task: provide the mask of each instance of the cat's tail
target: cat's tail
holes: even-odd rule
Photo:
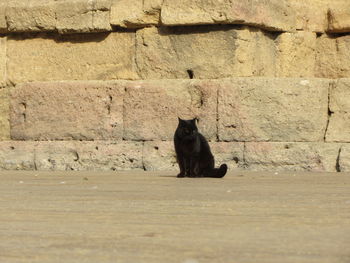
[[[219,168],[215,168],[210,172],[208,177],[219,178],[220,178],[224,177],[226,173],[228,168],[226,164],[222,164]]]

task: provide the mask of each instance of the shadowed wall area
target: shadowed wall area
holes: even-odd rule
[[[217,162],[226,162],[230,169],[321,171],[337,172],[350,170],[350,2],[346,0],[265,0],[236,0],[232,1],[172,0],[5,0],[0,3],[0,170],[177,170],[172,138],[177,125],[177,117],[188,118],[197,117],[200,131],[208,138]]]

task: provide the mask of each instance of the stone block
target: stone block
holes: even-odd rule
[[[35,149],[35,164],[38,170],[57,170],[61,171],[70,170],[81,170],[80,157],[81,152],[78,152],[79,145],[83,143],[93,143],[91,142],[65,141],[52,141],[50,142],[37,142]]]
[[[227,0],[221,1],[181,0],[174,1],[172,0],[164,0],[162,7],[161,18],[162,24],[171,26],[178,25],[222,24],[245,24],[263,28],[268,30],[279,31],[289,31],[295,29],[295,13],[287,0],[269,0],[265,1],[255,0]]]
[[[350,51],[349,53],[350,45],[350,36],[347,35],[339,37],[334,37],[325,35],[317,39],[316,56],[316,63],[315,76],[323,78],[343,78],[350,77]]]
[[[338,1],[334,3],[331,4],[329,9],[328,12],[328,25],[327,32],[332,33],[345,33],[350,32],[350,2],[346,0],[342,0],[344,1]]]
[[[210,143],[211,150],[214,156],[215,162],[215,166],[218,167],[225,162],[228,166],[228,170],[232,170],[245,167],[244,156],[244,143],[238,142],[212,142],[214,143]]]
[[[10,134],[9,115],[9,89],[7,88],[0,88],[0,141],[2,140],[6,140],[10,139]]]
[[[35,142],[15,141],[0,141],[0,170],[35,170],[34,156]]]
[[[316,33],[309,32],[303,31],[299,31],[294,33],[284,33],[278,36],[276,40],[277,55],[276,56],[276,77],[314,77],[316,49]]]
[[[122,138],[123,124],[123,101],[124,87],[108,82],[99,82],[62,82],[28,83],[19,85],[11,91],[11,97],[10,113],[11,139],[22,140],[79,140],[114,139],[119,140]]]
[[[143,160],[144,166],[146,170],[154,171],[158,170],[169,171],[175,171],[179,172],[179,168],[176,159],[176,155],[174,149],[174,145],[173,141],[152,141],[148,142],[145,142],[144,146],[143,155]],[[210,146],[215,159],[215,163],[216,167],[217,167],[224,163],[228,164],[229,170],[238,168],[239,167],[243,167],[244,162],[243,158],[244,144],[235,142],[231,143],[223,142],[209,142]]]
[[[129,140],[172,140],[176,128],[178,124],[178,117],[185,119],[197,117],[199,120],[198,126],[201,132],[210,140],[215,140],[217,133],[216,121],[217,115],[217,91],[216,86],[209,81],[173,80],[152,80],[144,81],[128,82],[125,95],[124,104],[124,139]]]
[[[28,0],[26,1],[17,0],[9,2],[6,11],[6,17],[7,21],[8,31],[17,32],[24,32],[47,31],[52,31],[56,30],[56,2],[51,0],[52,1],[42,0]]]
[[[97,171],[120,170],[143,170],[142,157],[142,153],[143,143],[136,142],[112,141],[94,141],[89,142],[67,141],[57,141],[53,142],[38,142],[36,148],[35,163],[38,170],[93,170]]]
[[[64,80],[98,80],[121,79],[133,79],[137,77],[134,68],[134,33],[121,32],[121,33],[77,34],[75,35],[53,36],[45,34],[38,35],[37,37],[24,38],[20,36],[11,36],[8,42],[7,48],[8,64],[8,78],[15,83],[31,81]]]
[[[348,144],[343,144],[341,148],[339,153],[338,164],[338,170],[341,172],[350,172],[350,145]]]
[[[298,0],[293,0],[289,1],[291,7],[294,11],[296,16],[296,29],[299,30],[311,32],[324,32],[327,28],[328,21],[327,20],[327,13],[328,7],[332,0],[314,0],[310,1]]]
[[[7,2],[3,2],[1,3],[0,4],[0,32],[1,34],[6,33],[7,33],[7,25],[6,16]]]
[[[138,28],[147,26],[152,25],[158,25],[159,23],[162,0],[142,0],[144,1],[136,0],[120,0],[118,1],[114,1],[111,7],[110,22],[113,25],[129,28]]]
[[[274,65],[275,51],[274,42],[271,36],[258,30],[246,28],[240,29],[230,26],[201,26],[195,27],[147,28],[137,31],[136,60],[141,78],[146,79],[171,78],[190,78],[213,79],[237,76],[272,76],[275,74]]]
[[[218,109],[219,118],[218,127],[219,140],[228,141],[323,141],[327,122],[329,80],[315,79],[271,78],[236,78],[232,79],[223,80],[219,82]]]
[[[338,155],[341,145],[328,143],[299,143],[277,142],[247,142],[245,146],[245,159],[248,170],[258,170],[281,171],[302,171],[325,172],[336,172],[337,160]]]
[[[156,170],[165,171],[177,171],[179,170],[174,149],[174,145],[173,141],[150,141],[144,143],[143,156],[143,161],[144,167],[146,171],[158,171]]]
[[[4,86],[7,80],[7,41],[7,37],[0,37],[0,88]]]
[[[110,23],[110,14],[111,0],[77,0],[73,1],[69,0],[61,0],[57,2],[56,12],[57,22],[57,28],[58,32],[62,34],[67,33],[75,33],[98,32],[111,31],[112,29]]]
[[[350,79],[340,79],[333,84],[330,89],[329,102],[329,109],[331,113],[329,119],[329,123],[326,136],[326,141],[331,142],[350,142]]]

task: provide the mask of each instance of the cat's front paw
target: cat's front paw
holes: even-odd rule
[[[179,173],[177,176],[177,178],[181,178],[185,177],[184,173]]]

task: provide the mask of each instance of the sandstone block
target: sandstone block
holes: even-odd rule
[[[339,165],[338,170],[341,172],[350,172],[350,145],[348,144],[343,144],[339,153]]]
[[[57,36],[52,36],[43,34],[35,38],[22,38],[19,36],[12,36],[8,41],[7,56],[8,54],[8,78],[15,83],[31,81],[62,80],[97,80],[120,79],[133,79],[137,77],[134,71],[134,33],[111,33],[89,34]]]
[[[323,78],[343,78],[350,77],[350,55],[349,51],[350,47],[350,36],[343,36],[335,38],[328,36],[323,36],[317,39],[317,47],[315,76]]]
[[[5,33],[7,32],[7,28],[6,13],[7,3],[0,3],[0,33]]]
[[[110,22],[113,25],[130,28],[134,28],[143,27],[149,25],[158,25],[159,23],[162,0],[146,0],[142,1],[138,0],[120,0],[118,1],[114,1],[111,7]]]
[[[0,87],[3,87],[5,84],[7,80],[7,42],[7,38],[5,37],[0,37]]]
[[[78,145],[82,144],[82,142],[74,141],[54,141],[50,142],[37,142],[35,149],[35,164],[38,170],[62,170],[60,171],[69,170],[81,170],[80,157],[80,152],[78,152]],[[87,141],[83,143],[88,143]]]
[[[146,170],[154,171],[158,170],[171,171],[180,171],[176,159],[176,154],[175,154],[173,141],[151,141],[149,142],[145,142],[144,146],[143,155],[143,160],[144,166]],[[215,142],[211,142],[210,146],[215,159],[215,163],[216,167],[220,166],[221,164],[226,163],[230,170],[235,168],[242,167],[244,162],[243,158],[244,144],[240,143]]]
[[[276,66],[276,76],[281,77],[314,77],[315,64],[316,48],[316,34],[311,32],[299,31],[294,33],[284,33],[279,36],[276,40],[277,53]]]
[[[295,28],[295,15],[294,11],[290,6],[289,1],[285,0],[270,0],[266,1],[252,0],[237,0],[231,1],[227,0],[221,1],[181,0],[174,1],[172,0],[164,0],[162,7],[161,20],[162,24],[174,26],[175,25],[187,25],[210,24],[245,24],[263,28],[268,30],[281,31],[289,31]]]
[[[178,117],[185,119],[197,117],[199,120],[198,126],[201,132],[210,140],[215,140],[217,132],[216,122],[217,114],[217,91],[216,86],[209,81],[171,80],[158,80],[154,81],[144,81],[128,82],[124,102],[124,139],[129,140],[172,140],[176,128],[178,124]]]
[[[115,84],[107,82],[49,82],[45,83],[30,83],[19,85],[11,91],[11,97],[10,116],[11,134],[11,138],[18,140],[72,140],[118,139],[122,139],[123,122],[123,100],[124,88]]]
[[[331,33],[343,33],[350,32],[350,2],[346,0],[342,0],[344,1],[338,1],[334,3],[331,4],[329,9],[328,12],[328,26],[327,31]]]
[[[0,88],[0,141],[3,140],[7,140],[10,138],[10,134],[9,115],[9,95],[8,97],[9,89],[7,88]]]
[[[222,78],[234,76],[272,76],[275,74],[274,67],[274,61],[275,55],[273,39],[266,33],[262,33],[261,31],[247,28],[237,29],[231,26],[199,26],[201,27],[147,28],[137,31],[137,45],[136,60],[139,72],[143,79],[174,78]]]
[[[328,99],[328,93],[329,81],[318,79],[258,78],[238,78],[220,81],[219,95],[218,100],[218,109],[219,119],[218,126],[219,140],[228,141],[323,141],[327,123]]]
[[[57,141],[55,142],[38,142],[36,149],[35,163],[38,170],[94,170],[98,171],[117,170],[139,170],[143,169],[142,158],[142,152],[143,144],[138,142],[108,141],[80,142],[74,141]]]
[[[228,166],[229,170],[233,170],[237,168],[241,168],[245,167],[244,158],[244,143],[236,142],[212,142],[214,143],[210,143],[210,145],[215,161],[215,166],[218,167],[225,162]]]
[[[297,143],[275,142],[247,142],[245,150],[245,160],[247,165],[247,169],[252,170],[286,171],[303,171],[326,172],[336,172],[337,158],[339,150],[341,146],[339,144],[321,143]]]
[[[327,11],[330,3],[334,4],[334,2],[330,0],[314,0],[310,1],[298,0],[291,0],[290,3],[291,8],[294,10],[296,17],[296,30],[302,30],[310,32],[324,32],[327,28],[328,21],[327,20]]]
[[[144,143],[143,156],[143,161],[144,167],[146,171],[158,171],[156,170],[165,171],[177,171],[179,170],[174,149],[174,145],[173,141],[150,141]]]
[[[0,170],[35,170],[34,157],[35,142],[10,141],[0,141]]]
[[[61,0],[57,2],[56,12],[57,22],[57,30],[61,33],[84,32],[92,32],[111,31],[110,18],[110,12],[111,0],[81,0],[75,1],[65,0]]]
[[[9,2],[6,11],[6,16],[8,28],[8,31],[18,32],[37,31],[52,31],[56,30],[56,5],[54,1],[40,0],[28,0],[26,1],[17,0]]]
[[[331,114],[329,118],[329,123],[326,136],[326,140],[329,142],[350,142],[350,79],[339,79],[335,84],[331,86],[329,98],[330,98],[329,107]]]

